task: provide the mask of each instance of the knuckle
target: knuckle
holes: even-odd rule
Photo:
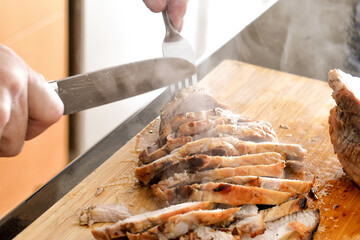
[[[22,150],[24,145],[24,141],[20,142],[12,142],[11,140],[9,141],[2,141],[5,139],[1,139],[0,148],[0,156],[3,157],[12,157],[16,156],[20,154]]]

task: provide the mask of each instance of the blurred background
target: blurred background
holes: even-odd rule
[[[149,11],[141,0],[53,0],[49,1],[35,0],[0,0],[0,43],[10,47],[34,69],[44,75],[46,79],[53,80],[80,73],[87,72],[110,66],[162,56],[161,47],[165,32],[161,14],[156,14]],[[159,90],[136,97],[86,111],[65,117],[39,137],[26,143],[23,151],[19,156],[12,158],[0,158],[0,218],[23,201],[58,173],[69,163],[85,152],[112,130],[135,112],[146,105],[163,90]],[[190,0],[185,18],[182,34],[193,45],[197,58],[197,62],[201,62],[232,38],[275,3],[277,0]]]

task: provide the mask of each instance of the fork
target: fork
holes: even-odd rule
[[[191,46],[187,40],[183,38],[174,26],[171,21],[168,14],[166,8],[162,13],[166,30],[166,34],[162,45],[163,57],[175,57],[182,58],[194,64],[195,64],[195,55],[193,50]],[[169,86],[172,99],[180,90],[189,86],[195,86],[197,83],[197,74],[193,75],[193,76],[178,82]]]

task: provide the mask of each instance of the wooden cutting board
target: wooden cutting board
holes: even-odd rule
[[[254,119],[263,120],[271,122],[281,142],[296,143],[300,144],[308,150],[308,155],[302,164],[293,164],[289,167],[298,173],[296,177],[306,179],[315,177],[315,190],[318,200],[309,199],[309,206],[320,209],[321,221],[314,239],[360,239],[360,191],[345,175],[333,151],[328,132],[328,120],[329,110],[335,104],[331,97],[331,90],[325,82],[319,81],[234,61],[224,61],[201,81],[200,86],[205,87],[221,102],[229,106],[232,111]],[[155,120],[136,137],[119,150],[96,170],[16,237],[19,239],[93,239],[88,227],[78,226],[78,216],[80,209],[92,204],[100,203],[105,204],[124,204],[134,214],[158,208],[148,188],[140,186],[137,182],[133,173],[137,163],[137,150],[149,144],[157,135],[158,120]],[[96,193],[98,188],[104,189],[97,197]]]

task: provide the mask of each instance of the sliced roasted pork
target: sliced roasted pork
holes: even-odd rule
[[[210,110],[216,108],[220,108],[227,109],[224,105],[216,101],[206,90],[201,88],[190,87],[181,91],[178,96],[166,104],[162,111],[160,116],[161,120],[161,125],[166,124],[171,118],[177,114],[181,113],[192,112],[197,112],[206,110]]]
[[[156,194],[163,202],[172,204],[190,201],[211,201],[211,202],[227,204],[237,206],[245,204],[261,204],[274,205],[282,203],[286,201],[294,195],[292,193],[276,191],[257,187],[236,185],[223,183],[218,183],[208,182],[210,183],[188,185],[167,189],[163,191],[157,191]]]
[[[165,208],[129,217],[112,225],[103,227],[97,228],[92,229],[93,236],[97,239],[109,239],[118,238],[126,236],[126,232],[134,233],[138,233],[146,230],[159,224],[166,222],[169,218],[178,214],[183,214],[185,213],[202,209],[204,210],[213,208],[214,204],[210,202],[205,201],[203,202],[192,202],[175,205]]]
[[[235,176],[233,177],[225,178],[218,181],[228,183],[249,186],[254,186],[272,190],[287,192],[298,194],[304,194],[309,192],[313,185],[313,182],[307,181],[298,180],[282,179],[265,177],[247,176]]]
[[[217,168],[234,167],[250,165],[262,165],[273,164],[285,161],[285,156],[274,152],[266,152],[268,153],[252,154],[237,156],[210,156],[202,154],[197,154],[190,156],[169,158],[165,157],[157,160],[145,165],[143,165],[135,169],[135,175],[142,183],[146,184],[157,181],[157,179],[167,178],[177,173],[181,173],[185,171],[189,173]]]
[[[229,226],[229,229],[233,232],[236,230],[237,235],[243,236],[245,235],[249,235],[252,237],[254,237],[260,234],[263,234],[265,230],[265,225],[263,217],[263,215],[259,213],[255,215],[247,217],[238,221],[237,221]]]
[[[190,231],[195,229],[200,226],[213,226],[211,225],[222,226],[227,223],[232,221],[234,214],[241,208],[231,208],[229,209],[222,209],[210,210],[194,211],[184,214],[180,214],[169,218],[167,222],[150,229],[149,230],[138,234],[128,233],[127,236],[131,239],[157,239],[153,237],[156,237],[159,239],[175,239],[186,234]]]
[[[170,158],[175,158],[184,157],[196,154],[201,154],[201,153],[213,156],[236,156],[248,154],[253,154],[267,152],[277,152],[281,154],[285,154],[287,159],[303,159],[306,155],[306,150],[299,145],[295,144],[291,144],[268,142],[262,142],[258,143],[246,141],[239,140],[233,137],[220,137],[218,138],[204,138],[196,141],[190,142],[181,147],[176,149],[168,155],[163,157]],[[145,161],[144,164],[152,162],[150,161]]]
[[[344,171],[360,186],[360,166],[358,165],[358,161],[360,154],[360,140],[359,136],[360,128],[360,91],[358,90],[360,85],[360,78],[354,77],[339,70],[330,70],[328,80],[330,87],[334,90],[333,97],[337,104],[330,112],[329,121],[329,125],[330,138],[338,158],[343,167]]]
[[[174,176],[167,178],[152,186],[153,190],[157,191],[160,190],[164,190],[173,187],[177,187],[190,184],[199,183],[204,183],[212,181],[222,181],[223,179],[230,178],[237,176],[249,176],[247,175],[256,176],[279,177],[283,176],[285,166],[285,162],[279,162],[274,164],[264,165],[242,166],[237,167],[233,168],[221,168],[210,170],[192,173],[190,174],[186,172],[174,174]],[[262,181],[255,178],[253,182],[251,178],[247,178],[247,183],[255,185],[261,185],[260,181]],[[270,184],[265,185],[268,186],[280,186],[280,183]],[[236,180],[232,180],[235,185],[240,183],[240,180],[236,183]],[[242,182],[245,183],[246,179]]]
[[[303,240],[312,239],[313,234],[317,227],[319,223],[319,211],[317,210],[308,209],[308,210],[299,211],[289,215],[287,215],[275,221],[269,222],[266,223],[266,229],[264,233],[253,238],[250,236],[245,235],[240,239],[245,240],[266,240],[273,239],[271,240],[284,239],[294,239]]]
[[[204,120],[196,122],[191,122],[184,125],[180,126],[179,131],[167,136],[166,143],[159,148],[155,146],[150,147],[142,151],[139,156],[140,160],[144,162],[147,162],[155,160],[168,154],[173,150],[189,142],[198,140],[203,138],[220,137],[226,137],[231,136],[243,141],[266,142],[277,142],[278,140],[276,135],[270,124],[263,122],[248,122],[235,125],[236,124],[230,124],[216,125],[220,122],[218,120]]]
[[[81,211],[79,221],[80,225],[92,225],[93,223],[100,222],[106,223],[109,222],[116,222],[132,216],[132,213],[123,205],[118,205],[112,204],[108,205],[102,204],[98,204],[96,205],[92,205]]]
[[[270,208],[263,210],[261,210],[261,213],[264,217],[264,222],[269,222],[274,221],[286,216],[302,210],[306,209],[307,205],[306,204],[307,201],[305,197],[300,197],[302,198],[296,198],[298,199],[288,201],[280,205]]]
[[[357,89],[360,89],[360,78],[351,76],[350,74],[345,73],[339,69],[331,70],[328,74],[328,80],[329,86],[334,90],[332,95],[337,105],[343,112],[347,112],[355,114],[359,116],[360,114],[360,91]]]
[[[196,121],[209,120],[213,120],[219,118],[226,118],[229,124],[237,124],[243,122],[250,122],[254,120],[249,119],[237,114],[232,113],[231,111],[220,108],[214,108],[214,109],[196,112],[186,112],[177,114],[174,116],[167,122],[160,125],[159,136],[159,140],[158,142],[160,147],[164,145],[167,141],[167,137],[171,135],[176,133],[181,125],[191,122]]]
[[[226,232],[222,230],[218,230],[205,226],[201,226],[197,227],[191,232],[179,238],[179,240],[228,240],[240,240],[240,238],[235,238],[239,236],[233,236],[230,232]]]

